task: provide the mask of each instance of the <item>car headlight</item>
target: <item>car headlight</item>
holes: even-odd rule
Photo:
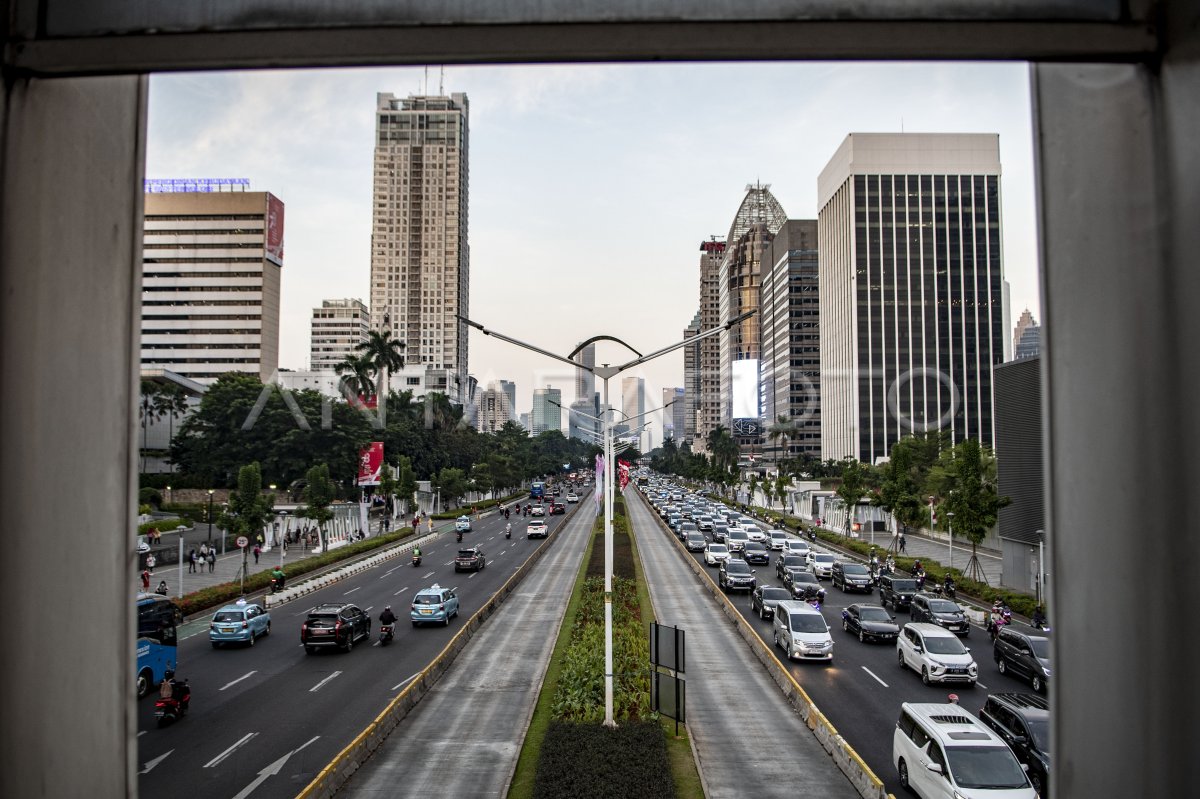
[[[977,675],[978,668],[976,663],[972,662],[968,667],[968,673],[973,676]]]

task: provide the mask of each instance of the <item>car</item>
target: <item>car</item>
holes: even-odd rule
[[[911,668],[920,674],[925,684],[940,683],[961,683],[974,687],[978,676],[978,667],[970,653],[954,633],[934,624],[923,622],[909,622],[904,625],[897,639],[898,662],[901,668]]]
[[[700,534],[696,524],[690,521],[684,521],[679,526],[676,532],[681,541],[686,541],[689,535],[693,533]]]
[[[270,634],[271,622],[269,612],[256,603],[243,603],[223,606],[214,614],[210,623],[209,637],[213,648],[218,649],[223,643],[241,642],[253,646],[257,638]]]
[[[727,593],[731,591],[745,591],[752,592],[756,586],[755,572],[744,560],[731,558],[719,564],[718,583],[721,590]]]
[[[470,532],[472,529],[470,517],[466,515],[462,515],[457,518],[455,522],[455,528],[456,532]]]
[[[702,532],[712,532],[713,520],[711,516],[706,514],[700,514],[695,520],[698,527]]]
[[[891,616],[886,609],[874,604],[853,604],[842,610],[843,630],[858,636],[860,643],[869,640],[889,642],[894,641],[899,633],[899,627],[895,622],[895,617]]]
[[[460,604],[456,589],[445,588],[435,583],[430,587],[418,590],[413,598],[410,613],[410,618],[414,628],[427,623],[440,623],[444,626],[448,626],[451,619],[459,614]]]
[[[958,705],[950,703],[903,703],[893,734],[893,761],[901,786],[925,799],[1036,799],[1037,794],[1014,754],[999,736],[980,720]]]
[[[865,565],[854,563],[836,562],[832,564],[831,579],[833,585],[840,588],[843,592],[858,591],[866,593],[872,593],[871,574]]]
[[[534,504],[530,510],[530,517],[544,517],[546,514],[546,507],[542,504]]]
[[[550,515],[564,515],[566,511],[566,506],[562,503],[553,503],[550,507],[549,511]]]
[[[913,596],[917,593],[918,588],[916,578],[904,577],[894,574],[885,574],[880,576],[880,604],[886,608],[891,605],[894,610],[898,611],[902,608],[906,610],[910,608]]]
[[[1050,708],[1046,698],[1038,694],[1016,693],[997,693],[989,696],[978,715],[980,720],[999,735],[1008,745],[1019,762],[1027,767],[1027,774],[1032,786],[1043,799],[1048,797],[1050,754]]]
[[[748,535],[743,531],[739,529],[736,530],[731,528],[726,538],[725,542],[730,549],[731,553],[743,551],[749,540]]]
[[[804,602],[788,600],[776,603],[773,625],[774,644],[785,651],[789,659],[832,661],[833,643],[828,626],[820,612]]]
[[[910,612],[912,622],[927,622],[938,625],[959,635],[964,636],[969,635],[970,625],[968,619],[960,607],[952,600],[941,598],[925,592],[918,592],[912,597]]]
[[[788,537],[785,531],[774,529],[767,532],[767,544],[770,549],[776,551],[782,551],[785,547],[785,543]]]
[[[789,554],[793,554],[807,558],[810,548],[807,542],[800,539],[792,538],[787,538],[784,543],[784,551]]]
[[[541,519],[534,519],[528,523],[526,537],[530,539],[535,538],[547,538],[548,534],[548,528],[545,521]]]
[[[832,576],[832,570],[833,566],[836,561],[836,555],[829,553],[821,553],[811,552],[808,558],[810,570],[819,578]]]
[[[741,525],[743,530],[747,533],[749,540],[764,543],[767,541],[767,535],[766,531],[754,524],[744,524]]]
[[[351,651],[355,641],[360,639],[369,640],[371,623],[370,616],[357,606],[350,603],[329,603],[312,607],[301,627],[301,641],[307,654],[314,654],[319,648],[328,647],[340,648],[347,652]]]
[[[728,525],[719,521],[714,521],[712,525],[712,534],[713,540],[722,543],[726,542],[729,530]]]
[[[567,504],[573,504],[578,502],[579,498],[577,494],[573,492],[567,494],[566,499]]]
[[[786,551],[777,556],[775,563],[777,575],[782,580],[788,569],[807,569],[807,560],[801,556],[789,554]]]
[[[744,546],[742,552],[742,557],[747,563],[766,565],[770,563],[770,553],[765,544],[755,541],[748,541]]]
[[[757,614],[761,620],[773,618],[778,602],[788,600],[792,597],[786,589],[774,586],[767,586],[757,586],[751,594],[751,611]]]
[[[686,534],[685,545],[688,551],[704,551],[707,546],[707,542],[703,534],[698,531],[691,531]]]
[[[147,535],[137,535],[137,541],[136,550],[138,554],[148,554],[151,550],[151,545],[149,544]]]
[[[1048,636],[1029,634],[1006,625],[1000,628],[993,644],[993,654],[998,670],[1003,674],[1011,674],[1021,679],[1029,680],[1034,691],[1041,692],[1046,691],[1051,674],[1050,661],[1050,642]]]
[[[707,565],[712,566],[716,566],[729,559],[730,554],[726,545],[714,542],[708,544],[705,550],[704,558]]]
[[[668,525],[674,532],[678,533],[679,528],[684,521],[684,520],[681,514],[673,511],[668,515],[667,520]]]
[[[823,602],[825,597],[825,591],[821,586],[817,577],[810,571],[801,567],[787,567],[782,578],[783,586],[789,590],[795,599],[804,600],[810,600],[815,599],[819,602]]]
[[[455,559],[454,566],[455,572],[466,571],[479,571],[486,567],[486,559],[482,550],[480,547],[465,547],[459,549]]]

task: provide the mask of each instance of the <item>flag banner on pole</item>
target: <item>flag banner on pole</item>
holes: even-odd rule
[[[603,492],[604,458],[598,454],[595,457],[595,471],[596,487],[594,495],[594,499],[598,506],[601,502]]]
[[[383,460],[383,442],[372,442],[359,453],[359,466],[357,480],[358,486],[379,485]]]
[[[631,465],[628,461],[618,460],[618,472],[620,483],[620,490],[623,492],[629,481],[629,472]]]

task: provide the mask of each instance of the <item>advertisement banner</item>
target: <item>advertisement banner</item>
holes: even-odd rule
[[[373,442],[360,452],[357,485],[362,486],[372,486],[380,484],[381,473],[383,461],[383,442]]]
[[[284,238],[284,205],[280,199],[268,193],[267,198],[268,204],[267,211],[265,253],[267,259],[279,266],[283,266]]]
[[[619,460],[618,463],[619,487],[621,491],[624,491],[630,479],[630,469],[631,465],[628,461]]]

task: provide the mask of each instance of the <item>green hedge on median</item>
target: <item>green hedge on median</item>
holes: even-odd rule
[[[624,722],[614,729],[592,724],[552,721],[544,737],[533,789],[534,799],[640,799],[644,797],[675,797],[675,791],[662,728],[657,720]]]

